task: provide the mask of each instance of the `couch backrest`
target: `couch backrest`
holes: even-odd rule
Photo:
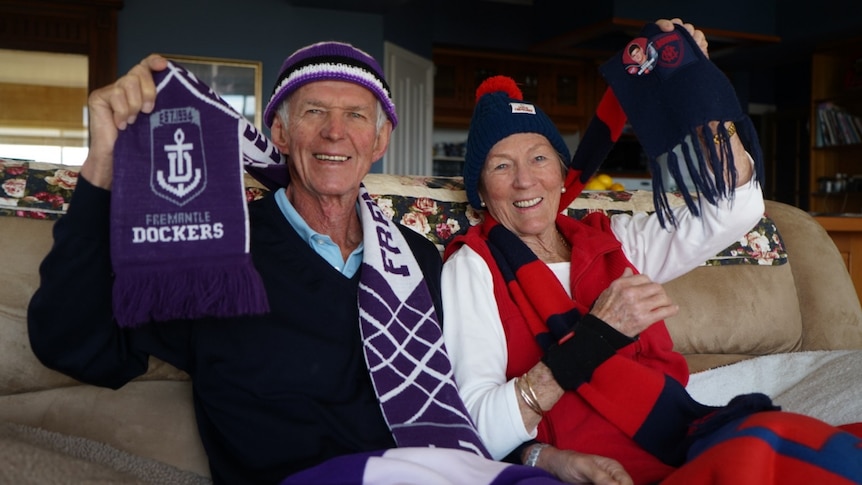
[[[666,322],[678,350],[687,356],[694,371],[752,356],[786,351],[837,348],[862,348],[862,310],[843,262],[829,236],[809,214],[785,204],[767,201],[766,217],[752,231],[704,265],[666,285],[671,297],[681,305],[681,313]],[[40,366],[30,350],[26,330],[26,305],[38,284],[38,267],[50,246],[52,221],[2,215],[23,215],[0,209],[0,336],[0,395],[71,384],[72,380]],[[441,249],[451,238],[481,220],[481,214],[469,207],[459,178],[417,177],[371,174],[365,180],[366,187],[388,215],[429,238]],[[592,211],[617,212],[653,211],[652,195],[649,191],[584,193],[567,210],[575,218]],[[145,379],[159,378],[182,379],[186,375],[155,359]],[[249,198],[266,194],[253,180],[247,178]],[[672,194],[672,204],[682,204],[681,198]]]

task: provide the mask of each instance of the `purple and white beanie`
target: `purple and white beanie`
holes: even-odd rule
[[[383,72],[377,61],[367,53],[347,43],[331,41],[324,41],[297,50],[286,59],[282,66],[270,100],[264,111],[264,123],[270,128],[277,110],[284,100],[298,88],[313,81],[332,80],[352,82],[368,89],[377,97],[394,128],[398,121],[390,89],[384,78]]]

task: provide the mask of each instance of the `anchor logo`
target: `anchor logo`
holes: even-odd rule
[[[173,136],[175,144],[163,146],[169,161],[169,174],[166,181],[162,170],[157,170],[156,175],[159,186],[180,198],[184,197],[195,189],[200,183],[202,179],[202,171],[198,168],[192,168],[192,160],[190,151],[195,147],[190,143],[184,143],[185,134],[181,128],[177,128]]]
[[[180,206],[185,205],[203,192],[206,186],[206,159],[204,151],[199,112],[191,107],[166,109],[152,115],[151,124],[152,135],[151,144],[151,188],[155,194]]]

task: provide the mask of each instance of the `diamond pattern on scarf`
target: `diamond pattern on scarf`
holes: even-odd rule
[[[428,289],[420,269],[397,227],[383,215],[362,187],[360,196],[365,250],[361,271],[358,299],[360,322],[366,361],[383,413],[399,447],[412,446],[425,446],[466,449],[483,456],[489,456],[458,393],[451,365],[443,343],[442,334]]]

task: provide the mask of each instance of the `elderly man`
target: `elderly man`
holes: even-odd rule
[[[465,412],[461,419],[436,416],[448,401],[462,407],[450,375],[434,379],[451,393],[437,395],[440,405],[424,407],[415,394],[389,395],[384,403],[377,391],[392,384],[370,372],[365,354],[386,356],[369,337],[369,321],[387,318],[413,328],[438,329],[440,256],[433,244],[408,229],[380,220],[360,182],[386,150],[397,119],[390,93],[377,61],[349,44],[326,42],[302,48],[287,58],[265,114],[274,144],[285,157],[285,185],[248,208],[251,259],[265,289],[270,311],[260,314],[147,322],[129,327],[118,324],[112,306],[112,267],[109,207],[119,196],[111,191],[121,161],[114,166],[117,139],[157,107],[155,75],[175,68],[159,55],[149,56],[110,86],[95,90],[89,98],[92,144],[68,213],[56,224],[54,246],[41,268],[42,283],[29,305],[29,331],[33,349],[44,364],[90,384],[116,388],[147,371],[148,356],[155,356],[189,373],[193,383],[197,422],[215,483],[276,483],[290,474],[339,455],[405,446],[448,446],[462,438],[476,442],[473,451],[484,452]],[[423,315],[386,315],[365,303],[380,293],[396,302],[407,297],[390,289],[408,284]],[[391,402],[403,409],[429,409],[424,430],[386,412]],[[461,424],[465,436],[441,431],[432,425]]]

